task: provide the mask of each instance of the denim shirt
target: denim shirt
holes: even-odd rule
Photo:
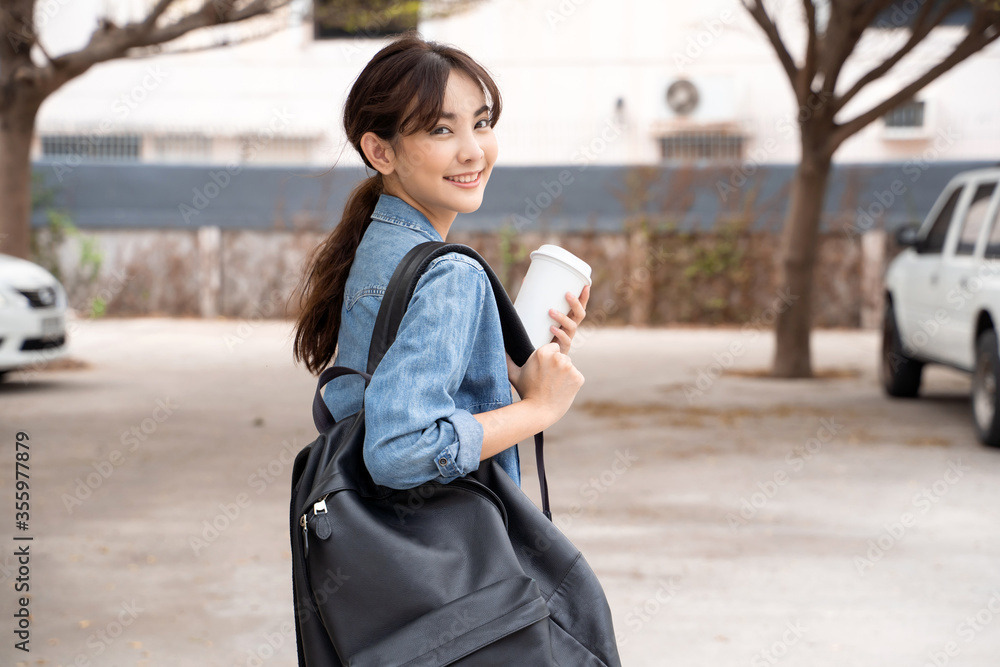
[[[326,384],[324,400],[337,421],[358,412],[364,400],[366,432],[363,457],[375,483],[401,490],[432,480],[447,483],[479,468],[484,428],[472,415],[510,405],[512,399],[498,309],[486,272],[475,259],[458,253],[448,253],[433,260],[417,284],[394,341],[377,368],[366,391],[361,376],[341,376]],[[404,255],[414,246],[427,241],[443,241],[440,235],[424,215],[396,196],[382,194],[358,248],[346,282],[335,364],[365,371],[375,319],[390,278]],[[520,486],[519,460],[516,445],[493,456],[510,477]]]

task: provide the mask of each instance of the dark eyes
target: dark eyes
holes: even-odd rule
[[[450,128],[443,126],[439,126],[430,131],[432,135],[443,135],[451,132]],[[475,123],[474,129],[483,129],[489,126],[489,118],[483,118]]]

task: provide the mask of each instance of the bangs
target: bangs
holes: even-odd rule
[[[427,54],[402,83],[397,92],[402,98],[412,100],[398,130],[401,135],[408,135],[423,130],[431,131],[441,118],[449,75],[454,71],[461,72],[479,84],[489,110],[489,120],[491,127],[495,125],[499,117],[500,107],[499,91],[495,83],[486,71],[473,61],[460,58],[450,59],[439,53],[432,52]]]

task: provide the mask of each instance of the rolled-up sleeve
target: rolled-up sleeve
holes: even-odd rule
[[[488,287],[488,278],[477,262],[463,255],[447,254],[434,260],[418,282],[394,341],[376,369],[364,396],[366,437],[363,453],[366,465],[376,484],[399,489],[410,488],[434,479],[445,483],[479,468],[483,437],[482,425],[468,411],[457,408],[454,399],[469,366]]]

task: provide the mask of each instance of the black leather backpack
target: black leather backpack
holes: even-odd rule
[[[336,424],[323,400],[322,389],[331,379],[351,372],[363,376],[366,384],[392,342],[418,279],[433,258],[454,251],[475,258],[487,272],[498,304],[506,350],[516,364],[523,365],[533,349],[507,293],[489,265],[469,246],[429,241],[411,249],[394,272],[376,318],[366,373],[343,367],[329,367],[320,374],[312,412],[320,436],[298,454],[293,469],[290,519],[298,662],[303,667],[489,666],[514,665],[580,667],[618,667],[620,663],[609,606],[597,577],[578,550],[551,522],[540,432],[535,439],[543,512],[539,510],[494,460],[483,461],[478,470],[445,484],[429,482],[405,491],[375,485],[361,457],[365,434],[364,408]]]

